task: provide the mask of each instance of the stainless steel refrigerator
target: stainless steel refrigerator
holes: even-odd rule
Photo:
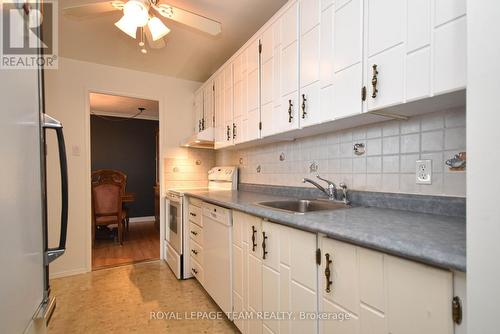
[[[49,287],[49,264],[64,253],[68,223],[68,197],[67,168],[62,124],[44,113],[43,70],[39,69],[5,70],[0,68],[0,214],[0,333],[45,333],[47,324],[56,304]],[[52,218],[61,222],[58,246],[54,248],[48,248],[47,201],[46,185],[45,136],[46,131],[56,131],[58,142],[61,175],[62,209],[60,217]]]

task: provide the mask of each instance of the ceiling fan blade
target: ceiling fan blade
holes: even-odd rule
[[[165,4],[161,4],[155,7],[161,15],[167,18],[199,30],[207,33],[211,35],[215,36],[221,33],[222,28],[220,23],[216,21],[194,13],[183,9]]]
[[[160,49],[166,46],[166,44],[163,37],[155,41],[153,40],[152,35],[149,29],[147,28],[148,29],[144,29],[144,33],[149,46],[153,49]]]
[[[83,18],[114,11],[119,10],[111,4],[111,1],[95,1],[95,2],[82,5],[65,7],[63,10],[64,15],[71,16],[77,18]],[[116,3],[120,3],[117,0]]]

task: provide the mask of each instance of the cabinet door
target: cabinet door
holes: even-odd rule
[[[247,302],[248,300],[248,246],[246,234],[247,232],[247,223],[244,215],[237,211],[233,211],[233,227],[232,231],[233,237],[233,255],[232,253],[233,263],[232,273],[233,281],[233,300],[234,312],[247,312],[248,308]],[[248,321],[241,317],[239,317],[234,320],[235,325],[243,333],[248,333]]]
[[[357,254],[356,246],[330,239],[323,239],[322,248],[322,274],[321,272],[322,284],[323,298],[329,300],[352,314],[357,316],[359,313],[359,292]],[[326,273],[327,267],[330,271],[330,276],[328,280]],[[327,284],[329,280],[331,283]]]
[[[289,286],[290,294],[290,310],[296,314],[303,312],[313,314],[318,311],[318,297],[317,274],[318,274],[316,261],[317,235],[315,234],[294,229],[288,229],[290,243],[288,242],[290,258],[290,282]],[[297,318],[291,321],[290,327],[292,333],[317,333],[317,320],[306,320]]]
[[[233,119],[233,91],[234,87],[233,82],[233,68],[232,64],[228,64],[224,71],[224,119],[225,129],[224,127],[225,135],[225,146],[229,146],[233,144],[233,128],[234,124]]]
[[[366,62],[367,66],[368,102],[368,110],[373,110],[404,102],[404,73],[405,47],[403,43],[406,39],[406,1],[394,0],[366,0],[366,6],[367,22],[366,31],[367,41]]]
[[[320,333],[340,333],[353,334],[359,332],[359,305],[358,274],[357,251],[356,247],[352,245],[326,238],[322,238],[321,243],[321,268],[319,277],[321,296],[320,303],[322,312],[329,312],[338,313],[351,318],[346,321],[342,321],[334,319],[324,320],[320,320]]]
[[[224,96],[225,92],[224,85],[224,71],[221,70],[215,77],[215,125],[215,141],[214,145],[215,149],[221,148],[225,146],[226,140],[224,130],[225,126],[224,103]]]
[[[299,106],[298,102],[299,86],[299,64],[298,59],[299,55],[298,24],[298,5],[296,1],[283,14],[281,18],[281,32],[280,61],[281,100],[279,112],[276,116],[276,122],[277,132],[284,132],[299,128]]]
[[[202,131],[202,127],[203,111],[204,106],[203,104],[204,100],[203,97],[204,91],[203,87],[196,92],[195,91],[194,101],[194,105],[195,123],[194,125],[195,133],[198,133]]]
[[[247,303],[249,312],[262,312],[262,293],[263,289],[262,274],[262,250],[261,246],[262,242],[262,222],[260,218],[248,215],[245,215],[246,223],[246,228],[248,239],[248,301]],[[262,319],[255,318],[249,321],[249,333],[262,333]]]
[[[392,333],[421,334],[419,333],[438,334],[453,334],[453,324],[451,310],[452,291],[453,291],[452,273],[391,256],[385,256],[385,268],[387,303],[388,332]]]
[[[334,58],[333,63],[334,74],[333,83],[333,118],[340,118],[361,113],[362,107],[361,90],[363,86],[363,67],[362,63],[363,29],[363,5],[362,0],[352,0],[348,1],[341,1],[335,2],[334,8],[333,49]]]
[[[281,311],[280,302],[280,268],[279,264],[280,250],[280,226],[276,224],[264,221],[262,225],[262,236],[263,240],[262,247],[263,256],[262,277],[263,287],[262,310],[265,312],[277,312]],[[280,333],[279,322],[272,319],[265,319],[263,322],[264,328],[266,333],[266,327],[270,333]]]
[[[263,34],[261,38],[262,53],[261,54],[261,110],[262,132],[261,130],[262,138],[277,133],[277,130],[273,121],[274,104],[276,86],[280,83],[276,75],[275,67],[279,57],[279,56],[275,54],[275,26],[277,22],[268,28]]]
[[[322,56],[325,52],[325,48],[331,48],[332,43],[328,41],[328,35],[332,39],[332,21],[322,14],[320,0],[300,0],[300,96],[299,105],[300,123],[301,127],[309,126],[315,124],[325,121],[327,117],[322,113],[328,109],[322,108],[321,93],[324,83],[320,82],[321,78],[322,62],[330,61],[331,62],[333,58],[328,59]],[[324,40],[328,43],[323,44]]]
[[[249,46],[246,51],[247,63],[246,76],[247,80],[246,87],[247,85],[246,120],[247,124],[244,126],[246,130],[246,141],[252,140],[260,138],[260,133],[259,124],[261,120],[259,104],[260,93],[259,76],[259,40],[255,39]]]
[[[213,81],[208,81],[205,85],[203,96],[203,112],[202,125],[203,129],[207,129],[213,127],[213,120],[214,98],[214,85]]]

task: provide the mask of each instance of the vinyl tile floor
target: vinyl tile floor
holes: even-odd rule
[[[94,271],[89,273],[51,280],[52,295],[56,296],[57,305],[49,325],[48,334],[89,333],[229,333],[238,333],[236,327],[224,316],[216,320],[204,319],[196,319],[191,312],[211,312],[201,314],[220,317],[220,309],[195,279],[178,281],[164,261],[153,261]],[[157,312],[163,312],[170,319],[159,319],[162,314]]]

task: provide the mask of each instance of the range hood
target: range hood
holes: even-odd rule
[[[214,149],[214,128],[212,127],[206,129],[187,138],[181,143],[181,147],[203,148],[204,149]]]

